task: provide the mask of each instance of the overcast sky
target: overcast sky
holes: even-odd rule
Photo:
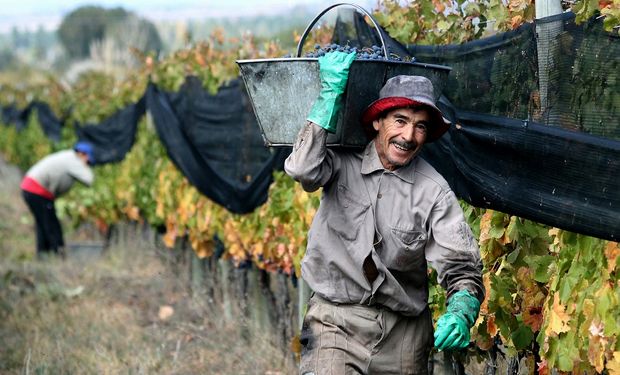
[[[340,1],[310,0],[89,0],[0,0],[0,32],[10,31],[13,26],[35,30],[40,24],[49,30],[56,28],[64,15],[77,7],[84,5],[97,5],[105,7],[115,7],[119,6],[137,13],[152,20],[178,20],[220,17],[227,17],[282,13],[298,5],[305,5],[319,11],[329,5]],[[346,2],[358,4],[369,10],[376,4],[376,0],[353,0]]]

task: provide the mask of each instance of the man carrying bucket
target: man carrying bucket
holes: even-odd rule
[[[432,84],[427,78],[419,76],[397,76],[389,79],[379,93],[379,99],[369,105],[362,117],[362,124],[372,140],[363,151],[339,151],[326,148],[326,139],[329,132],[335,132],[336,123],[354,54],[331,52],[319,59],[322,88],[285,164],[285,170],[309,192],[323,187],[321,202],[309,232],[307,250],[302,263],[302,275],[313,291],[302,328],[300,374],[428,374],[428,356],[434,344],[439,350],[463,349],[470,343],[470,330],[477,318],[484,295],[481,273],[482,267],[478,246],[454,194],[442,176],[418,155],[424,144],[439,139],[449,127],[435,103]],[[447,291],[447,311],[437,322],[434,333],[428,303],[428,264],[437,271],[438,281]]]

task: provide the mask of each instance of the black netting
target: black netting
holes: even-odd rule
[[[55,142],[60,140],[62,128],[64,120],[57,117],[47,103],[40,101],[33,101],[27,105],[24,109],[19,109],[16,105],[0,106],[1,109],[2,121],[5,125],[14,125],[19,132],[27,126],[30,115],[35,111],[38,117],[39,123],[43,131],[47,138]]]
[[[171,96],[171,103],[181,121],[182,129],[205,160],[223,177],[234,183],[246,184],[252,181],[254,175],[263,168],[272,157],[272,153],[266,149],[250,103],[241,80],[234,80],[229,84],[221,87],[216,95],[212,95],[204,89],[200,80],[195,77],[188,77],[185,83],[177,94]]]
[[[27,107],[26,112],[22,116],[27,119],[32,111],[36,111],[39,122],[47,138],[55,142],[60,141],[63,121],[56,116],[48,104],[40,101],[34,101]]]
[[[249,213],[267,200],[273,169],[282,168],[284,158],[289,153],[287,149],[270,150],[265,147],[245,89],[238,79],[220,88],[216,95],[212,95],[203,89],[200,81],[193,77],[189,77],[178,93],[167,93],[150,84],[146,96],[149,110],[152,114],[157,132],[165,147],[170,158],[188,179],[201,193],[235,213]]]
[[[446,179],[459,197],[476,206],[491,208],[569,230],[617,241],[620,236],[620,144],[620,81],[618,77],[620,51],[619,36],[603,31],[601,19],[576,26],[573,14],[568,13],[523,25],[516,30],[460,45],[432,46],[403,46],[418,62],[433,63],[453,67],[439,105],[453,124],[449,133],[437,142],[425,146],[423,155]],[[335,39],[341,43],[344,37],[350,44],[379,43],[371,26],[363,22],[336,23]],[[394,50],[401,50],[393,45],[397,42],[388,37],[386,43]],[[356,43],[355,32],[360,36]]]
[[[84,126],[76,124],[77,139],[90,142],[94,147],[94,154],[95,164],[102,164],[121,161],[130,150],[134,144],[138,122],[145,113],[145,99],[141,98],[137,103],[129,105],[110,116],[99,124],[88,124]]]
[[[409,53],[421,62],[445,65],[452,68],[444,91],[445,95],[455,107],[483,113],[527,120],[535,105],[531,102],[537,91],[537,74],[535,34],[533,25],[526,24],[516,30],[488,38],[459,45],[435,46],[408,46]]]
[[[24,112],[14,105],[7,105],[2,107],[2,120],[5,125],[15,125],[19,129],[25,127],[25,120],[23,117]]]
[[[545,124],[580,131],[613,139],[620,140],[620,36],[616,33],[608,33],[603,30],[603,19],[593,19],[579,26],[574,23],[573,16],[569,14],[561,17],[546,19],[538,23],[539,39],[546,33],[554,37],[547,48],[551,55],[550,64],[555,64],[549,75],[548,109],[544,111],[542,120]]]
[[[461,45],[435,46],[407,46],[409,52],[420,61],[442,64],[453,67],[445,93],[449,100],[458,108],[489,114],[520,119],[528,119],[544,124],[620,140],[620,37],[616,34],[603,31],[603,19],[576,25],[573,14],[568,13],[539,20],[534,24],[525,24],[513,31]]]
[[[476,206],[491,208],[565,229],[616,241],[620,238],[620,185],[620,142],[558,128],[506,118],[461,111],[459,115],[459,126],[450,128],[449,133],[436,142],[425,146],[422,156],[427,160],[445,177],[457,196]]]

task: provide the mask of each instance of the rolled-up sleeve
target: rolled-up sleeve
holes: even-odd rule
[[[446,289],[449,298],[454,293],[461,290],[468,290],[482,302],[484,298],[484,287],[482,281],[482,264],[476,239],[465,219],[456,197],[452,191],[447,191],[436,203],[433,208],[429,220],[430,235],[425,252],[427,260],[437,272],[439,284]]]
[[[308,122],[299,132],[291,153],[285,162],[284,168],[286,173],[301,184],[304,190],[310,192],[314,191],[328,183],[337,173],[339,161],[334,152],[326,148],[327,133],[324,129],[315,124]]]

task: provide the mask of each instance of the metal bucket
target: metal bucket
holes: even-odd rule
[[[353,6],[367,15],[378,30],[383,49],[388,57],[382,33],[376,22],[368,12],[353,4],[334,4],[323,11],[310,23],[300,40],[297,50],[297,58],[237,60],[238,65],[266,145],[271,146],[292,146],[299,131],[306,124],[306,118],[321,89],[318,58],[301,58],[301,48],[310,29],[323,14],[334,7],[342,5]],[[355,60],[350,68],[347,86],[344,95],[343,109],[339,114],[337,125],[337,133],[328,135],[327,146],[364,147],[368,141],[360,124],[361,115],[368,105],[377,99],[381,88],[389,78],[399,75],[420,75],[429,78],[433,84],[436,99],[440,96],[451,68],[445,66],[415,62],[407,62],[387,60]]]

